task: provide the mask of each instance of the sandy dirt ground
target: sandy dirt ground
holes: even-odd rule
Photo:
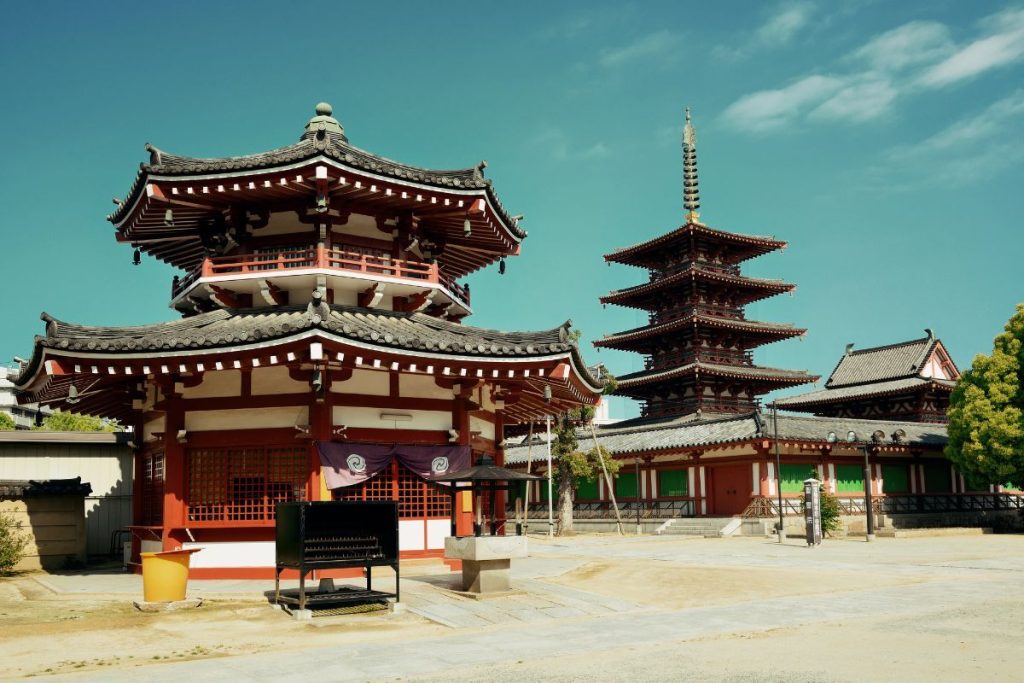
[[[478,681],[600,680],[847,681],[1024,681],[1024,536],[833,542],[814,550],[775,546],[761,539],[690,540],[582,537],[531,542],[533,559],[520,563],[522,583],[630,605],[611,615],[579,614],[545,621],[471,629],[446,627],[413,613],[369,613],[296,622],[269,607],[258,592],[234,599],[212,599],[196,610],[155,614],[139,613],[124,596],[57,596],[31,575],[0,580],[0,680],[56,676],[73,680],[290,680],[263,671],[289,671],[298,650],[323,663],[323,680]],[[443,590],[436,576],[428,582],[409,583],[415,593],[482,615],[496,602],[466,601]],[[423,652],[438,653],[437,661],[425,661]]]
[[[0,580],[0,680],[77,671],[95,671],[108,667],[129,667],[164,662],[246,655],[264,652],[327,646],[371,638],[384,642],[414,632],[418,637],[445,632],[445,628],[410,614],[394,616],[375,611],[306,623],[295,622],[257,598],[206,600],[199,609],[165,613],[140,613],[128,599],[56,598],[29,577]]]

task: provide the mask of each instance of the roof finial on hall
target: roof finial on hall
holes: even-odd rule
[[[682,136],[683,162],[683,201],[685,212],[685,222],[690,223],[699,223],[700,215],[697,210],[700,206],[699,195],[696,150],[696,133],[691,121],[690,109],[686,107],[685,112],[685,124]]]

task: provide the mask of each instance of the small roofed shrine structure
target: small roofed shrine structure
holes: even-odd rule
[[[683,226],[653,239],[606,255],[604,260],[648,269],[650,281],[600,297],[601,304],[614,304],[646,311],[650,317],[648,325],[602,337],[594,346],[642,353],[645,358],[644,370],[618,377],[617,394],[641,400],[643,417],[672,417],[694,414],[705,415],[750,413],[757,405],[758,397],[775,389],[800,385],[818,379],[806,372],[759,366],[753,363],[753,350],[767,343],[803,335],[805,330],[792,325],[746,320],[745,305],[795,288],[794,284],[742,275],[740,263],[784,247],[786,243],[769,237],[756,237],[713,229],[700,222],[695,131],[687,109],[683,138],[683,202],[686,217]]]
[[[926,338],[854,351],[853,344],[849,344],[822,389],[775,400],[779,408],[823,416],[872,419],[895,419],[908,421],[945,423],[949,399],[960,373],[943,344],[930,329],[926,329]]]
[[[95,327],[64,322],[43,314],[47,329],[15,379],[22,399],[80,413],[117,418],[135,431],[134,552],[198,546],[192,577],[273,577],[275,504],[308,500],[397,500],[402,556],[441,557],[452,511],[447,490],[428,478],[463,468],[483,453],[503,464],[503,425],[538,419],[547,412],[600,402],[601,382],[590,375],[567,324],[542,332],[514,332],[475,328],[460,323],[472,310],[466,276],[518,254],[526,233],[500,203],[482,163],[464,170],[439,171],[402,164],[354,147],[328,104],[320,103],[296,144],[249,156],[209,159],[182,157],[148,145],[150,157],[111,216],[118,241],[134,246],[136,264],[147,254],[181,270],[172,282],[170,305],[182,319],[137,327]],[[467,492],[455,511],[461,534],[471,530],[475,503]]]

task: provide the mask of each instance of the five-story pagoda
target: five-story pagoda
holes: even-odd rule
[[[653,239],[606,255],[604,260],[649,269],[651,278],[646,283],[612,292],[600,299],[603,304],[613,304],[648,311],[649,325],[606,336],[595,342],[595,346],[638,352],[646,357],[644,370],[619,377],[617,394],[643,400],[642,417],[657,417],[749,413],[756,409],[759,396],[774,390],[817,380],[806,372],[758,366],[753,363],[752,350],[764,344],[804,334],[805,330],[791,325],[746,320],[745,305],[796,288],[782,281],[747,277],[740,273],[741,262],[785,247],[786,243],[767,237],[750,236],[713,229],[700,222],[695,132],[687,109],[682,141],[684,173],[683,180],[684,226]]]

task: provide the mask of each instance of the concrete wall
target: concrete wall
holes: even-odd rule
[[[85,498],[83,507],[86,521],[87,551],[89,555],[100,555],[109,553],[111,533],[132,523],[132,498],[133,454],[131,448],[112,434],[67,434],[64,441],[42,439],[56,433],[40,432],[7,432],[0,441],[0,480],[38,480],[78,478],[92,485],[92,493]],[[78,443],[75,439],[87,439]]]
[[[86,523],[82,495],[36,495],[0,500],[0,512],[9,514],[20,527],[22,534],[29,537],[29,543],[25,550],[25,556],[15,569],[20,570],[36,570],[40,569],[55,570],[84,563],[87,556]]]

